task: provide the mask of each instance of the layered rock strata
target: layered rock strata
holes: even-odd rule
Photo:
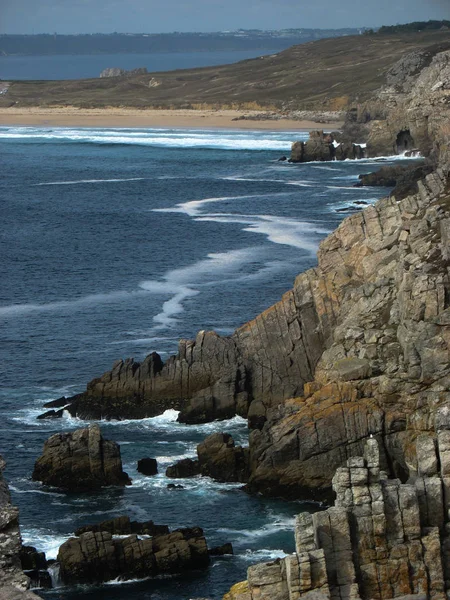
[[[88,427],[69,433],[61,433],[53,435],[45,442],[42,456],[36,461],[32,477],[36,480],[71,492],[92,490],[109,485],[127,485],[131,483],[127,474],[123,472],[119,446],[115,442],[103,439],[100,428],[97,424],[93,424]]]
[[[175,573],[188,569],[197,569],[206,567],[209,563],[209,555],[206,541],[200,528],[180,529],[165,535],[158,535],[151,538],[141,539],[136,535],[131,535],[124,538],[114,538],[112,534],[106,531],[89,531],[76,538],[71,538],[60,547],[57,559],[60,566],[60,576],[64,584],[99,583],[118,578],[123,580]]]
[[[174,465],[168,467],[165,474],[169,477],[178,478],[189,477],[197,475],[209,476],[218,481],[227,482],[236,482],[247,483],[249,476],[249,450],[240,446],[236,446],[234,441],[231,435],[224,433],[216,433],[207,437],[202,443],[197,446],[197,460],[189,459],[183,459]]]
[[[38,600],[37,596],[30,592],[25,591],[29,588],[30,582],[29,578],[23,572],[20,558],[22,547],[19,525],[19,512],[17,508],[12,505],[9,489],[7,484],[3,477],[3,471],[6,464],[0,455],[0,598],[6,600]]]
[[[438,600],[444,600],[450,585],[450,495],[450,431],[444,430],[435,437],[423,436],[417,439],[418,472],[406,485],[395,479],[388,479],[380,467],[378,442],[371,438],[365,443],[364,456],[349,458],[345,466],[337,469],[333,482],[336,499],[334,507],[314,514],[302,513],[297,518],[295,529],[296,552],[281,560],[248,568],[248,581],[235,585],[223,600],[297,600],[303,597],[342,600],[385,600],[409,595]]]

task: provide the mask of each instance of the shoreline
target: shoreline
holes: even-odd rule
[[[255,130],[277,130],[281,131],[322,129],[329,130],[334,130],[342,127],[343,122],[323,123],[307,120],[279,119],[268,119],[262,116],[268,114],[262,111],[221,110],[170,109],[151,109],[145,110],[106,108],[98,109],[81,109],[74,107],[48,108],[29,107],[19,108],[0,108],[0,126],[79,127],[135,128],[213,128]],[[244,116],[252,119],[239,119]],[[261,120],[257,119],[261,114]]]

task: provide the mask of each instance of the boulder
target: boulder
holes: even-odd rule
[[[197,448],[197,453],[202,475],[209,476],[218,481],[231,482],[240,482],[244,483],[248,481],[249,473],[249,453],[248,449],[236,445],[231,435],[224,433],[216,433],[207,437]]]
[[[124,580],[176,573],[186,570],[204,568],[209,564],[209,556],[206,541],[200,528],[181,529],[165,535],[156,536],[150,539],[139,539],[136,534],[123,538],[115,538],[108,532],[87,532],[76,538],[71,538],[60,547],[57,559],[60,565],[60,577],[65,584],[101,583],[118,577]]]
[[[137,470],[141,473],[148,476],[156,475],[158,472],[158,468],[156,459],[152,458],[143,458],[138,461],[137,466]]]
[[[201,474],[200,466],[198,461],[187,458],[179,461],[173,465],[169,466],[166,471],[166,476],[173,478],[186,478],[193,477],[197,475]]]
[[[202,443],[197,446],[197,450],[198,460],[184,459],[169,467],[166,471],[167,477],[190,477],[200,474],[204,476],[209,476],[218,481],[227,482],[247,482],[249,477],[249,457],[248,448],[236,447],[233,439],[230,434],[222,433],[216,433],[207,437]]]
[[[128,476],[122,469],[122,464],[119,446],[115,442],[103,439],[100,428],[96,423],[86,428],[80,429],[70,433],[62,433],[53,435],[45,442],[42,456],[36,461],[32,478],[45,484],[54,486],[68,491],[75,492],[93,490],[110,485],[128,486],[131,482]]]

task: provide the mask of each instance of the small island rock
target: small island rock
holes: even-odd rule
[[[100,428],[96,423],[88,427],[68,433],[61,433],[53,435],[45,442],[42,456],[36,462],[32,478],[45,484],[54,486],[68,491],[75,492],[94,490],[104,486],[113,485],[128,485],[132,482],[122,468],[120,449],[117,443],[103,438],[101,434]]]

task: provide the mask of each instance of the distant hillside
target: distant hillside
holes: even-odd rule
[[[450,28],[450,21],[446,20],[431,20],[427,21],[421,21],[413,22],[405,24],[399,24],[392,26],[384,26],[378,29],[378,33],[381,34],[404,33],[439,30],[442,29]]]
[[[268,49],[279,50],[297,44],[319,39],[359,34],[361,31],[355,28],[343,29],[314,29],[258,30],[241,30],[226,32],[200,33],[132,34],[115,33],[109,34],[90,34],[68,35],[49,34],[29,35],[0,35],[0,55],[61,55],[74,54],[157,53],[219,51],[228,51]]]
[[[229,65],[142,75],[71,81],[14,82],[0,98],[0,106],[72,106],[90,108],[111,106],[144,108],[151,107],[194,108],[207,105],[217,107],[320,110],[343,110],[352,102],[365,100],[385,82],[385,73],[402,55],[415,50],[427,49],[433,51],[450,48],[450,31],[433,31],[410,34],[362,35],[321,40],[295,46],[280,53]]]

